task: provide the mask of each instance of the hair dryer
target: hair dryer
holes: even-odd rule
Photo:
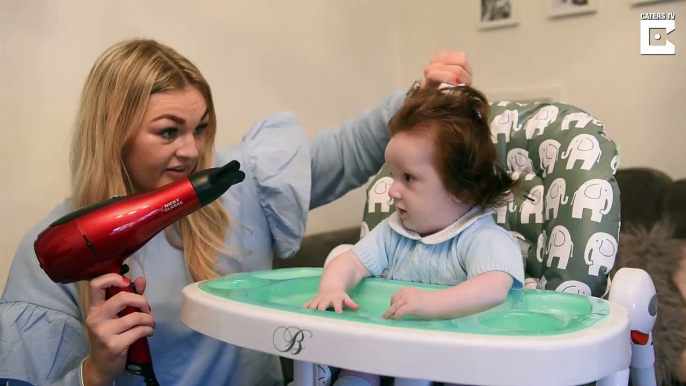
[[[129,269],[123,262],[166,227],[217,199],[233,185],[243,181],[246,175],[241,171],[239,162],[235,160],[221,167],[207,169],[192,174],[150,192],[120,197],[116,196],[106,201],[90,205],[72,212],[58,219],[38,235],[34,247],[40,266],[54,283],[71,283],[84,280],[89,280],[108,273],[125,274]],[[131,373],[143,376],[147,385],[157,385],[147,339],[143,337],[132,344],[128,350],[126,370]],[[121,291],[136,293],[133,283],[127,280],[128,287],[109,287],[106,292],[107,300]],[[138,310],[132,307],[127,307],[117,315],[122,317]]]

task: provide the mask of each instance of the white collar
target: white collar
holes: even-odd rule
[[[418,240],[425,244],[438,244],[450,239],[457,235],[480,218],[496,212],[492,209],[475,206],[450,225],[442,230],[428,236],[423,237],[419,234],[406,228],[402,223],[396,210],[388,219],[389,225],[394,231],[403,236],[414,240]]]

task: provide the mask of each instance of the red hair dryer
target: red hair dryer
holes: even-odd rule
[[[239,162],[234,160],[224,166],[202,170],[150,192],[121,197],[117,197],[79,209],[60,218],[39,234],[34,244],[34,249],[41,267],[54,283],[71,283],[84,280],[89,280],[108,273],[125,274],[129,269],[123,262],[167,226],[216,200],[233,185],[243,181],[246,175],[241,171]],[[143,376],[147,385],[157,385],[147,339],[143,337],[132,344],[128,350],[126,370],[131,373]],[[134,285],[127,280],[128,287],[109,287],[106,292],[107,300],[121,291],[136,293]],[[139,310],[132,307],[127,307],[117,315],[121,317]]]

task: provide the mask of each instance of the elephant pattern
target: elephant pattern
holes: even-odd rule
[[[589,122],[593,122],[594,124],[603,128],[602,132],[604,133],[604,126],[599,120],[595,119],[586,113],[582,112],[577,112],[575,113],[567,114],[563,120],[561,126],[561,131],[569,130],[572,122],[576,122],[575,128],[580,129],[585,128]]]
[[[565,195],[566,191],[566,181],[562,178],[558,178],[553,181],[546,194],[545,203],[545,219],[548,220],[552,218],[554,219],[557,218],[558,211],[561,204],[566,205],[569,197]],[[552,216],[549,214],[552,210]]]
[[[559,258],[557,268],[565,270],[573,253],[573,242],[570,234],[567,228],[561,224],[553,228],[548,244],[547,253],[548,256],[547,261],[547,267],[551,267],[554,258]]]
[[[374,213],[376,209],[376,205],[380,204],[381,208],[381,212],[389,212],[392,204],[392,200],[389,195],[389,190],[394,180],[390,177],[383,177],[375,182],[373,186],[368,195],[368,213]]]
[[[542,108],[530,119],[527,122],[524,129],[525,131],[526,138],[529,139],[533,138],[537,130],[541,136],[543,134],[545,129],[554,121],[557,119],[558,114],[559,110],[557,106],[549,105]]]
[[[537,243],[536,256],[539,263],[542,263],[545,256],[546,247],[547,241],[546,233],[544,229],[539,235]]]
[[[509,170],[529,173],[533,173],[533,163],[529,157],[527,150],[519,148],[514,148],[508,152],[507,161],[507,165]]]
[[[498,137],[500,134],[504,135],[506,143],[510,142],[510,138],[512,131],[517,131],[521,130],[521,124],[518,124],[518,110],[506,110],[494,118],[490,126],[491,130],[492,139],[494,143],[498,143]]]
[[[560,147],[560,143],[553,139],[547,139],[541,143],[539,148],[540,168],[542,171],[542,178],[549,174],[553,172],[555,164],[557,160]]]
[[[513,201],[508,204],[497,208],[495,208],[496,216],[496,220],[498,224],[503,224],[506,222],[508,210],[511,213],[516,211],[516,203]]]
[[[608,137],[603,123],[588,113],[568,104],[553,102],[518,103],[518,101],[495,101],[490,104],[491,110],[488,120],[492,140],[496,148],[498,160],[512,178],[521,180],[522,186],[504,206],[494,208],[494,222],[508,231],[519,243],[528,277],[527,287],[594,296],[602,296],[608,292],[609,274],[615,264],[621,224],[618,186],[614,176],[621,163],[617,145]],[[392,181],[387,170],[383,169],[367,188],[368,201],[359,237],[364,237],[381,221],[395,210],[387,193]]]
[[[593,179],[582,184],[574,194],[572,200],[572,218],[583,219],[584,208],[591,211],[591,221],[597,222],[601,222],[603,215],[607,215],[610,211],[612,207],[614,194],[612,186],[607,180]]]
[[[538,185],[531,189],[528,195],[528,199],[524,200],[520,207],[520,220],[522,224],[529,224],[530,216],[533,214],[535,223],[543,223],[544,198],[543,195],[544,190],[543,185]]]
[[[508,172],[508,173],[512,179],[518,179],[521,177],[522,173],[523,172],[517,171],[511,171],[513,172]],[[524,176],[524,180],[527,181],[533,180],[536,176],[536,174],[532,173],[526,173]]]
[[[601,267],[605,267],[604,274],[608,273],[613,268],[617,251],[618,251],[618,243],[616,239],[608,233],[602,232],[597,232],[590,237],[586,246],[584,253],[584,259],[589,268],[588,274],[591,275],[598,276]]]
[[[591,296],[592,292],[589,286],[585,283],[580,281],[574,280],[569,280],[559,285],[556,289],[556,291],[567,293],[579,294],[582,295]]]
[[[577,160],[582,160],[581,169],[586,170],[590,170],[593,165],[599,162],[602,152],[597,138],[589,134],[579,134],[574,138],[565,152],[561,155],[561,159],[568,159],[566,170],[574,169],[573,168]]]

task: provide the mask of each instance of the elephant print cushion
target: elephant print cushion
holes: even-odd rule
[[[539,288],[602,297],[607,291],[607,276],[614,264],[617,251],[620,225],[620,193],[614,175],[619,165],[618,147],[607,135],[604,124],[579,108],[563,103],[521,103],[502,101],[492,103],[489,123],[500,161],[514,177],[523,179],[522,190],[506,207],[496,208],[496,221],[513,235],[520,243],[528,280]],[[368,186],[361,230],[361,238],[395,210],[388,193],[392,180],[385,164]]]

